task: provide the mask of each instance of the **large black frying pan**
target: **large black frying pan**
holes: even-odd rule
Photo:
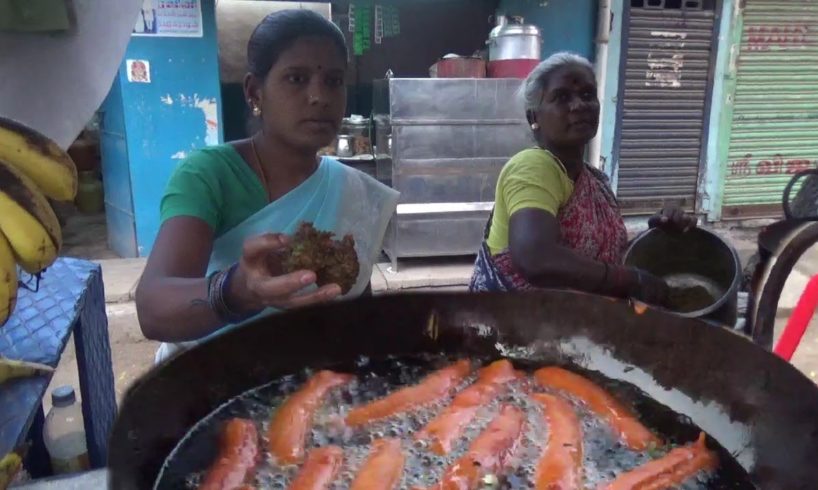
[[[389,296],[313,308],[264,319],[215,339],[179,356],[139,380],[126,395],[111,437],[109,459],[111,488],[128,490],[151,488],[166,457],[194,424],[226,401],[250,389],[307,367],[321,367],[354,362],[361,354],[376,359],[388,356],[440,352],[478,356],[502,354],[547,362],[571,363],[638,386],[649,396],[677,412],[688,416],[735,456],[761,490],[817,489],[818,485],[818,388],[790,365],[730,331],[652,309],[638,315],[628,303],[577,293],[551,291],[526,295],[474,295],[440,294]]]

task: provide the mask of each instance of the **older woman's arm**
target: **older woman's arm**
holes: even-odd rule
[[[661,304],[667,293],[667,287],[664,281],[634,269],[617,266],[607,266],[603,263],[584,257],[565,247],[559,245],[558,240],[560,232],[557,220],[551,213],[540,209],[529,208],[520,210],[511,215],[509,227],[509,240],[510,252],[515,268],[534,285],[546,288],[568,288],[586,292],[622,297],[631,296],[648,302]]]

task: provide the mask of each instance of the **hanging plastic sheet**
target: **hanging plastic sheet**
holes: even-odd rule
[[[52,139],[63,148],[67,148],[92,118],[109,91],[122,59],[143,0],[72,0],[77,26],[66,34],[0,33],[0,115],[14,119],[39,131]]]

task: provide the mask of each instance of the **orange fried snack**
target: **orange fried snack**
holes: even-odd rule
[[[238,490],[244,487],[247,480],[251,478],[259,461],[259,453],[258,435],[255,425],[251,420],[235,418],[226,422],[222,429],[219,453],[215,461],[206,473],[203,482],[198,486],[199,490]]]
[[[439,455],[445,455],[450,451],[453,442],[473,419],[480,407],[488,403],[498,395],[507,389],[507,383],[520,378],[522,374],[515,370],[512,364],[507,360],[499,360],[479,370],[477,381],[456,395],[450,405],[416,434],[414,439],[430,441],[430,450]]]
[[[337,475],[343,463],[343,451],[340,447],[334,446],[326,446],[310,450],[303,465],[298,474],[291,483],[288,488],[290,490],[323,490],[329,487]]]
[[[577,490],[583,488],[582,469],[583,450],[582,445],[582,432],[579,419],[575,411],[567,401],[559,397],[548,394],[535,394],[531,397],[542,405],[548,428],[548,439],[546,447],[536,469],[535,480],[536,490]]]
[[[449,366],[434,372],[425,377],[419,384],[399,389],[384,397],[351,410],[346,417],[346,423],[352,427],[359,427],[377,420],[383,419],[427,404],[438,400],[449,394],[470,372],[471,366],[469,360],[461,360]]]
[[[439,483],[432,487],[433,490],[468,490],[480,488],[482,477],[491,474],[498,474],[504,470],[522,435],[526,416],[522,410],[512,405],[504,405],[497,416],[491,421],[483,432],[475,438],[466,454],[457,460],[446,472]]]
[[[661,458],[649,462],[621,475],[610,483],[601,485],[599,490],[664,490],[674,488],[678,486],[701,471],[710,471],[716,468],[718,464],[718,457],[714,452],[707,449],[705,442],[705,434],[701,433],[697,441],[688,445],[671,450],[668,454]]]
[[[607,423],[626,446],[635,451],[644,451],[652,445],[661,447],[662,441],[643,425],[639,421],[635,414],[603,389],[584,377],[559,367],[547,367],[537,370],[534,374],[534,378],[540,385],[567,393],[582,401],[588,408]]]
[[[275,413],[271,420],[267,433],[269,442],[268,447],[269,451],[279,464],[294,464],[299,462],[304,458],[307,433],[311,430],[314,415],[327,393],[332,389],[350,382],[354,376],[325,370],[319,372],[312,377],[297,391],[291,395],[287,399]]]
[[[394,490],[401,480],[405,459],[399,439],[380,439],[373,442],[370,454],[365,462],[358,472],[349,490]]]

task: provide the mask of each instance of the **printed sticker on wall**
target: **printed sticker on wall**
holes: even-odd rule
[[[201,4],[200,0],[144,0],[132,32],[132,36],[175,37],[202,37],[203,33]]]
[[[150,74],[150,63],[146,60],[132,60],[126,60],[127,76],[128,81],[132,83],[151,83]]]

